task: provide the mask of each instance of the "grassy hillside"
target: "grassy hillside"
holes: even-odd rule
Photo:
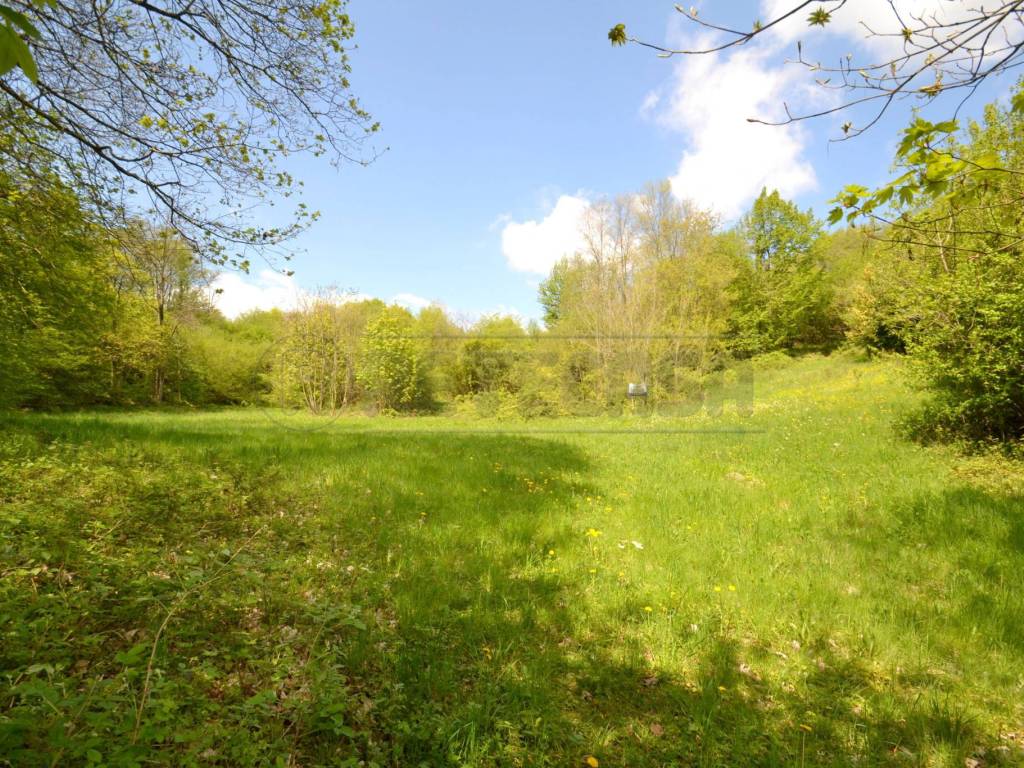
[[[258,411],[6,415],[0,423],[0,764],[567,766],[595,759],[601,766],[848,765],[983,766],[1024,764],[1024,480],[1019,466],[911,445],[895,435],[891,422],[915,402],[894,363],[812,358],[758,367],[754,416],[487,423],[434,418],[323,421]]]

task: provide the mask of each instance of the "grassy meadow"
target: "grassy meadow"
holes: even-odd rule
[[[1018,463],[908,443],[893,426],[917,401],[897,362],[836,356],[761,366],[755,373],[755,414],[712,417],[494,422],[437,417],[319,420],[254,410],[5,414],[0,421],[0,765],[537,766],[995,766],[1024,764],[1024,473]]]

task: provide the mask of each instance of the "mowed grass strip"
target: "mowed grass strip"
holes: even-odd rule
[[[967,458],[901,440],[892,423],[917,402],[895,362],[813,357],[755,371],[755,415],[707,417],[494,423],[437,418],[320,420],[250,411],[6,415],[0,449],[0,764],[567,766],[595,758],[602,766],[725,765],[1018,765],[1024,763],[1024,486],[1020,465],[992,458]]]

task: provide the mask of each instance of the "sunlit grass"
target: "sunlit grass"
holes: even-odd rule
[[[575,765],[592,755],[603,765],[910,765],[1019,764],[1024,723],[1024,520],[1019,467],[923,448],[898,438],[892,420],[916,402],[894,363],[814,358],[755,371],[755,415],[598,419],[511,423],[444,418],[324,420],[256,411],[10,415],[1,478],[4,567],[0,572],[0,660],[9,690],[3,692],[0,751],[22,764],[49,763],[55,742],[65,755],[111,762],[341,764],[348,758],[386,765]]]

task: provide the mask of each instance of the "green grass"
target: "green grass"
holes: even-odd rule
[[[593,756],[604,766],[949,766],[1024,765],[1024,474],[1017,464],[917,446],[900,439],[891,424],[917,401],[894,363],[817,358],[757,370],[755,416],[495,423],[432,418],[316,420],[263,412],[7,414],[0,424],[0,764],[223,765],[574,766]]]

